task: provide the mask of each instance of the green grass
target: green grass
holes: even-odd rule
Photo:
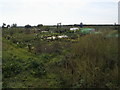
[[[48,33],[31,33],[34,31],[32,30],[28,33],[25,32],[24,29],[13,29],[12,31],[4,30],[3,33],[3,41],[2,39],[3,47],[2,55],[3,63],[3,88],[69,88],[67,87],[74,88],[86,88],[84,87],[91,88],[117,88],[119,87],[118,82],[118,65],[117,67],[118,62],[117,57],[118,59],[118,38],[114,37],[105,38],[109,34],[114,34],[118,33],[111,28],[113,27],[92,27],[99,29],[97,30],[103,33],[101,34],[89,34],[84,36],[80,36],[80,33],[76,32],[77,33],[71,33],[67,30],[66,32],[62,33],[52,33],[54,34]],[[61,34],[65,34],[69,36],[70,38],[66,39],[50,40],[52,41],[45,40],[41,40],[40,38],[41,36],[58,35],[63,35]],[[31,50],[30,51],[27,47],[28,42],[29,43],[30,43],[32,47],[35,47]],[[34,40],[35,36],[35,34],[38,34],[38,39]],[[18,46],[17,43],[18,41],[23,43],[23,45],[20,43]],[[6,39],[9,35],[10,39]],[[12,35],[10,34],[13,33]]]

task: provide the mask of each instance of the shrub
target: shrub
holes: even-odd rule
[[[43,64],[39,62],[35,61],[32,61],[29,66],[28,68],[32,69],[30,70],[31,74],[35,76],[40,77],[43,75],[45,75],[46,72]]]
[[[13,77],[21,72],[23,71],[21,70],[23,70],[21,65],[20,64],[20,63],[15,62],[11,62],[6,64],[5,64],[2,69],[3,69],[3,78],[6,78]]]

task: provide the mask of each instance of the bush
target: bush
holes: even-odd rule
[[[6,78],[13,77],[23,71],[22,66],[21,67],[20,63],[16,62],[12,62],[5,64],[2,69],[3,69],[3,78]]]
[[[35,76],[40,77],[43,75],[45,75],[46,72],[43,64],[39,62],[35,61],[32,61],[29,66],[28,68],[32,69],[30,70],[31,74]]]
[[[47,43],[40,43],[38,42],[35,46],[35,53],[38,54],[46,53],[50,54],[51,53],[55,53],[60,54],[60,53],[61,49],[60,51],[61,47],[60,44],[56,42],[52,42],[52,45],[50,45]]]

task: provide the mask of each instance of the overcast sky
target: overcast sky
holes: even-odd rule
[[[112,24],[116,22],[118,22],[118,1],[120,0],[0,0],[0,26],[1,26],[3,22],[7,24],[17,23],[19,25],[24,25],[28,24],[33,25],[41,24],[48,25],[56,24],[59,22],[61,22],[63,24],[78,24],[81,22],[83,22],[85,24]]]

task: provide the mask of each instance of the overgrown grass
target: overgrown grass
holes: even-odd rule
[[[80,37],[77,36],[81,33],[73,33],[65,32],[65,34],[67,34],[71,37],[73,37],[73,39],[69,38],[70,39],[64,39],[47,41],[38,39],[34,40],[35,36],[36,33],[31,33],[32,31],[29,33],[25,33],[24,29],[19,30],[15,29],[11,31],[6,31],[8,30],[3,31],[3,68],[3,88],[57,88],[69,88],[67,87],[76,88],[115,88],[119,87],[118,82],[118,38],[115,37],[107,38],[106,35],[111,34],[117,33],[118,32],[111,29],[113,27],[103,28],[103,26],[101,31],[99,26],[98,30],[99,29],[102,33],[103,34],[91,34]],[[35,48],[30,51],[28,47],[26,48],[29,43]],[[13,42],[15,40],[17,42],[22,42],[24,45],[19,44],[19,45]],[[39,39],[42,35],[45,35],[45,33],[37,33],[39,35]],[[53,34],[52,35],[60,35],[61,33]],[[5,38],[9,35],[10,35],[10,39]],[[47,33],[46,35],[51,35]],[[106,31],[102,30],[105,29]],[[13,39],[14,36],[14,40]]]

